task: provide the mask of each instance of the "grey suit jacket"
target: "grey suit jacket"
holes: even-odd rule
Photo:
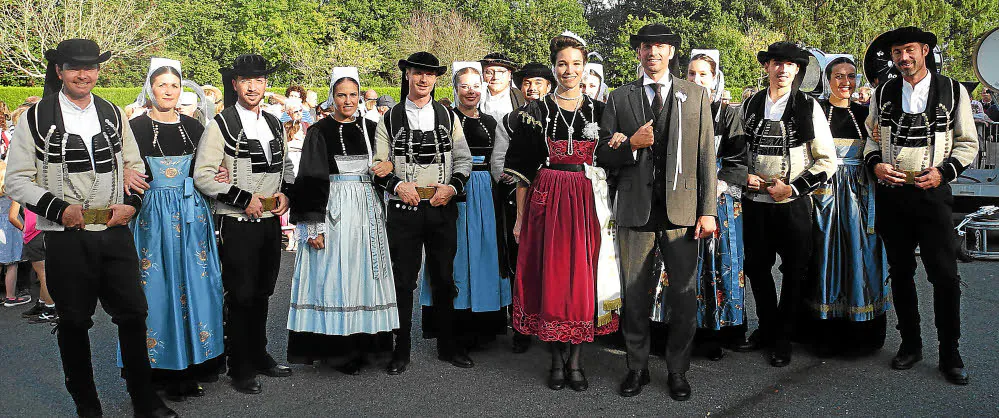
[[[671,101],[669,118],[660,118],[659,124],[655,125],[655,142],[664,141],[667,145],[666,186],[667,218],[670,223],[679,226],[693,226],[699,216],[717,216],[716,186],[716,162],[712,116],[709,97],[705,88],[669,75],[672,79],[672,91],[663,99]],[[614,133],[620,132],[629,137],[648,121],[654,118],[646,96],[642,78],[640,79],[614,90],[610,95],[600,125],[600,138],[596,152],[596,164],[609,170],[616,178],[616,225],[627,227],[642,227],[648,222],[652,206],[654,175],[655,177],[652,146],[633,153],[628,139],[617,150],[610,147],[609,142]],[[681,155],[680,164],[681,172],[678,179],[676,173],[678,141]]]

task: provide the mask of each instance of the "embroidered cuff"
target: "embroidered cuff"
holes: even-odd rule
[[[827,177],[825,173],[823,172],[816,174],[806,171],[797,179],[789,184],[792,188],[792,196],[798,196],[808,194],[815,190],[826,181]]]
[[[450,180],[449,185],[455,189],[455,194],[460,195],[464,193],[465,184],[469,178],[463,174],[459,173],[453,173]]]
[[[64,211],[70,204],[61,199],[57,198],[50,192],[45,192],[38,201],[37,205],[25,204],[26,208],[31,211],[42,216],[51,221],[58,224],[62,224],[61,218]]]
[[[225,204],[243,209],[247,208],[252,198],[252,194],[235,186],[231,186],[228,192],[224,194],[219,194],[215,199]]]
[[[866,155],[865,162],[866,166],[871,174],[873,175],[875,166],[883,162],[883,160],[880,151],[876,151],[870,153]]]
[[[306,233],[305,240],[314,239],[321,235],[326,235],[326,223],[310,222],[306,222]]]
[[[126,195],[123,200],[124,204],[129,205],[135,208],[137,214],[141,208],[142,202],[142,195],[138,193],[133,193],[130,195]]]
[[[375,184],[379,186],[393,194],[397,194],[395,190],[402,181],[393,173],[392,173],[384,177],[379,177],[375,176],[374,179]]]
[[[506,168],[505,168],[503,172],[510,175],[514,177],[519,181],[524,183],[525,185],[529,185],[532,183],[531,182],[527,177],[520,173],[512,169]]]
[[[957,178],[966,168],[954,157],[950,157],[942,161],[940,166],[936,167],[940,170],[942,177],[942,183],[949,183]]]

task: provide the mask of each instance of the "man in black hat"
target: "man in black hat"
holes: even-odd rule
[[[410,361],[413,302],[421,265],[425,267],[431,288],[437,331],[438,358],[459,367],[469,368],[474,366],[463,344],[457,344],[453,332],[453,300],[457,291],[453,278],[454,260],[457,248],[457,205],[451,198],[463,192],[472,168],[472,158],[459,121],[448,109],[433,100],[433,92],[438,77],[447,71],[434,55],[419,51],[398,64],[403,73],[402,101],[385,113],[376,130],[374,163],[391,162],[395,171],[384,177],[377,177],[375,181],[391,194],[386,217],[388,237],[399,306],[400,326],[397,331],[393,357],[386,371],[392,376],[405,372]],[[424,252],[427,262],[422,263]]]
[[[526,104],[539,99],[549,93],[556,81],[550,67],[540,63],[532,62],[527,64],[513,74],[513,79],[516,86],[523,92]]]
[[[273,377],[288,377],[292,372],[289,367],[277,364],[267,351],[266,324],[270,297],[274,292],[281,256],[281,227],[279,217],[288,210],[288,198],[283,193],[295,179],[288,155],[283,126],[275,116],[263,111],[260,105],[267,87],[267,76],[275,71],[261,55],[247,54],[236,57],[232,67],[222,69],[226,108],[209,123],[198,145],[194,176],[195,185],[203,194],[216,200],[216,213],[221,215],[220,227],[222,276],[228,314],[226,328],[229,375],[236,391],[257,395],[262,389],[256,378],[257,373]],[[221,166],[230,172],[230,182],[222,183],[215,180]]]
[[[58,342],[68,390],[73,398],[80,416],[100,416],[102,412],[94,381],[88,332],[98,300],[117,326],[123,366],[123,372],[136,416],[177,416],[161,402],[151,385],[145,321],[148,309],[140,278],[140,264],[128,223],[141,204],[141,194],[124,195],[123,174],[126,169],[144,173],[145,167],[128,123],[121,110],[109,102],[91,93],[100,73],[100,64],[110,58],[110,52],[103,53],[93,40],[70,38],[44,54],[48,62],[44,98],[24,114],[14,133],[8,160],[6,190],[11,197],[39,215],[37,228],[46,232],[46,245],[50,253],[59,255],[59,261],[46,264],[48,287],[59,315]]]
[[[783,367],[790,363],[792,350],[790,339],[801,296],[801,284],[807,276],[812,249],[813,207],[808,195],[835,174],[837,163],[833,140],[827,120],[816,100],[798,90],[808,64],[808,52],[791,42],[776,42],[756,56],[767,73],[770,87],[753,95],[743,106],[743,119],[748,141],[748,192],[743,196],[745,263],[745,273],[751,284],[756,303],[759,327],[750,338],[753,345],[770,348],[770,364],[775,367]],[[772,269],[778,254],[781,260],[782,282],[779,301]]]
[[[960,83],[931,71],[937,66],[931,52],[937,40],[934,34],[912,27],[902,27],[877,37],[870,47],[891,57],[899,76],[879,85],[871,100],[871,111],[866,123],[871,136],[865,148],[866,164],[879,181],[876,191],[876,229],[884,241],[893,296],[902,343],[890,366],[898,370],[909,369],[922,358],[922,340],[920,334],[920,321],[914,277],[916,266],[914,250],[918,246],[933,292],[935,319],[939,343],[939,368],[949,382],[962,385],[969,382],[958,348],[960,333],[960,279],[957,268],[957,249],[952,220],[953,198],[949,184],[974,162],[978,152],[978,140],[968,92]]]
[[[610,93],[600,126],[600,139],[596,152],[596,164],[609,168],[617,178],[616,219],[622,271],[622,331],[627,349],[628,374],[620,388],[621,396],[635,396],[649,383],[650,319],[654,292],[659,279],[652,274],[658,247],[670,279],[667,299],[671,309],[667,352],[668,384],[670,396],[676,400],[687,400],[692,392],[684,374],[689,370],[692,344],[696,328],[696,266],[699,239],[710,237],[716,229],[716,167],[712,116],[709,97],[705,89],[673,75],[680,38],[662,24],[648,24],[629,39],[645,72],[641,78]]]
[[[517,64],[512,61],[505,55],[496,51],[487,55],[480,61],[483,71],[483,81],[487,84],[487,89],[480,102],[479,108],[482,113],[488,114],[500,122],[504,116],[526,104],[523,93],[515,86],[511,86],[511,76],[518,68]]]

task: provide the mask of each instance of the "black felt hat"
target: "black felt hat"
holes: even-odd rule
[[[45,59],[51,63],[60,64],[66,63],[90,65],[97,64],[107,61],[111,56],[111,51],[101,53],[99,45],[95,41],[88,39],[68,39],[59,43],[55,49],[50,49],[45,52]]]
[[[498,52],[494,52],[488,54],[484,57],[479,62],[483,68],[490,66],[501,66],[513,71],[518,70],[519,66],[503,53]]]
[[[640,47],[642,42],[652,43],[651,42],[668,44],[673,46],[679,48],[681,41],[681,37],[677,34],[672,33],[665,24],[656,23],[652,24],[648,24],[639,29],[638,33],[629,36],[629,42],[632,49],[636,49]]]
[[[937,35],[912,26],[898,28],[884,33],[875,38],[868,47],[864,59],[864,72],[867,79],[873,81],[878,80],[882,82],[899,76],[898,71],[894,66],[891,56],[891,50],[893,46],[914,42],[927,44],[930,51],[926,58],[926,67],[932,71],[936,71],[937,67],[936,59],[933,50],[937,44]]]
[[[416,52],[405,59],[399,60],[398,63],[400,70],[404,71],[408,68],[420,69],[424,70],[433,71],[439,76],[444,74],[447,70],[447,66],[441,66],[438,58],[429,52]]]
[[[76,38],[61,41],[56,48],[45,51],[44,56],[47,62],[43,91],[43,95],[48,95],[59,91],[62,87],[62,82],[59,77],[55,66],[68,63],[72,64],[91,65],[103,63],[112,57],[110,51],[101,53],[99,45],[93,40]]]
[[[765,65],[768,62],[774,59],[789,61],[798,65],[802,71],[808,66],[810,54],[806,50],[794,43],[790,42],[776,42],[768,46],[767,51],[759,51],[757,55],[758,62]]]
[[[543,78],[549,81],[553,85],[555,85],[556,81],[553,73],[550,67],[537,62],[531,62],[522,67],[521,69],[513,73],[513,81],[519,89],[525,79],[536,78]]]
[[[242,54],[235,58],[231,68],[222,68],[219,70],[221,74],[234,78],[238,76],[245,77],[260,77],[269,75],[277,71],[277,66],[270,67],[267,60],[263,56],[256,54]]]

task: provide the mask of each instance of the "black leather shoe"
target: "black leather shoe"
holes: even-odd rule
[[[588,388],[588,382],[585,376],[583,369],[568,369],[568,383],[571,389],[578,392],[586,391]]]
[[[205,390],[200,384],[194,383],[186,389],[184,394],[188,397],[203,397],[205,394]]]
[[[717,361],[721,360],[724,356],[724,352],[720,344],[713,343],[706,347],[703,352],[706,358],[712,361]]]
[[[891,368],[897,370],[906,370],[910,369],[918,362],[923,359],[921,350],[916,351],[912,351],[900,349],[891,362]]]
[[[620,386],[619,391],[620,396],[625,397],[630,397],[635,396],[641,393],[643,386],[650,383],[650,377],[648,369],[644,369],[640,371],[629,370],[628,374]]]
[[[242,380],[234,380],[232,383],[232,387],[236,390],[241,393],[248,394],[259,394],[262,392],[262,388],[259,382],[254,378]]]
[[[552,368],[550,372],[547,384],[550,389],[557,391],[563,389],[565,386],[565,372],[563,368]]]
[[[386,371],[388,375],[399,375],[407,370],[410,359],[393,358],[387,367]]]
[[[691,388],[689,383],[685,377],[685,373],[670,373],[668,376],[667,382],[669,390],[669,394],[671,398],[677,401],[684,401],[689,399],[691,395]]]
[[[292,370],[290,367],[283,365],[277,364],[272,367],[265,369],[258,369],[257,372],[266,376],[273,377],[287,377],[292,375]]]
[[[726,344],[727,348],[735,352],[751,352],[756,350],[759,348],[758,345],[750,341],[745,337],[744,336],[729,342]]]
[[[790,341],[779,341],[773,345],[774,347],[770,354],[770,364],[774,367],[784,367],[790,364],[792,350]]]
[[[939,369],[942,373],[947,381],[953,384],[958,385],[967,385],[969,382],[969,375],[965,372],[963,367],[948,367],[941,364],[939,367]]]
[[[528,336],[520,334],[514,334],[513,339],[512,345],[512,349],[513,353],[518,354],[524,353],[529,350],[531,343],[531,338]]]
[[[149,412],[145,413],[135,413],[134,416],[138,418],[175,418],[180,417],[175,411],[164,405],[157,408]]]
[[[102,409],[99,405],[94,407],[77,406],[77,416],[81,418],[102,418],[103,416]]]
[[[449,362],[451,364],[456,367],[463,368],[473,368],[474,364],[473,360],[465,353],[457,353],[450,356],[438,355],[438,358],[443,361]]]
[[[134,414],[135,417],[140,418],[175,418],[180,417],[175,411],[164,405],[157,408],[149,412],[145,413],[138,413]]]
[[[336,369],[342,373],[349,375],[358,375],[362,369],[364,364],[363,357],[357,357],[338,367]]]

